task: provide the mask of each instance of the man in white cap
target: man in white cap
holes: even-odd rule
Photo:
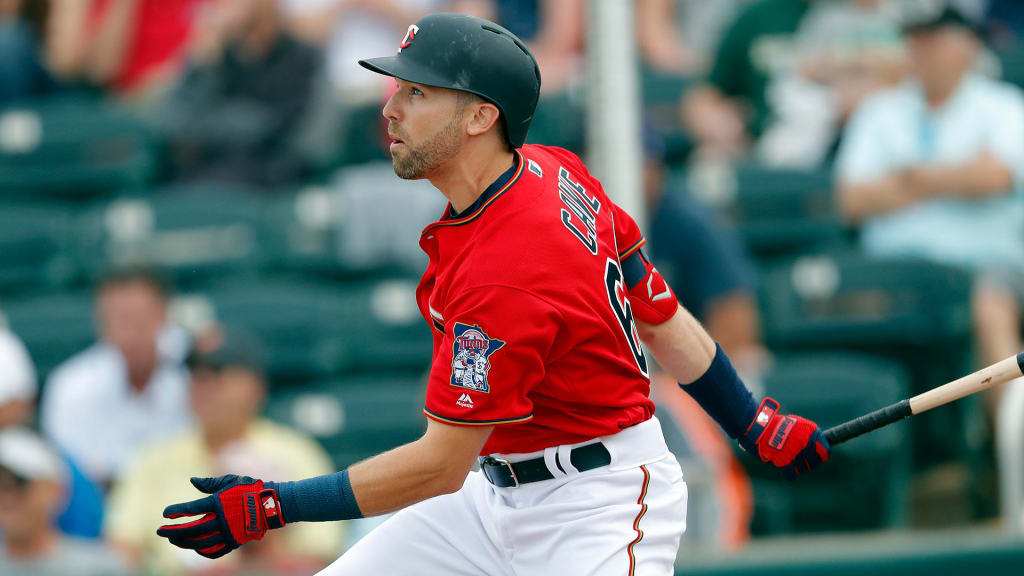
[[[24,346],[18,338],[6,329],[0,329],[0,429],[26,423],[31,416],[37,387],[35,369]]]
[[[60,456],[35,433],[23,428],[10,428],[0,432],[0,529],[3,545],[0,549],[0,574],[7,576],[117,576],[128,574],[110,552],[97,542],[66,538],[56,528],[54,519],[63,506],[67,470]]]
[[[27,349],[16,335],[7,329],[0,328],[0,431],[8,428],[28,426],[32,420],[38,388],[35,368]],[[58,528],[65,534],[87,538],[99,538],[103,514],[103,497],[97,486],[85,476],[75,463],[66,455],[61,455],[68,470],[66,505],[57,520]]]

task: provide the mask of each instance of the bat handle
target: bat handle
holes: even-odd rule
[[[825,430],[824,435],[829,444],[833,446],[887,425],[911,416],[912,412],[909,400],[903,400]]]

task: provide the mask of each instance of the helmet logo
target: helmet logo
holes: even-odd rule
[[[419,30],[418,25],[413,24],[408,27],[407,32],[402,41],[399,48],[398,52],[401,53],[402,49],[406,48],[410,46]]]

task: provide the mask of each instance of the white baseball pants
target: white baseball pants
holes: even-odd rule
[[[395,514],[321,572],[319,576],[377,575],[391,576],[671,576],[685,522],[687,490],[679,464],[667,448],[658,422],[655,418],[602,439],[612,456],[610,465],[581,473],[571,468],[564,473],[553,463],[556,451],[563,468],[569,460],[569,450],[582,444],[559,446],[528,454],[500,455],[513,462],[544,456],[555,478],[511,488],[496,488],[479,472],[472,472],[459,492],[424,501]]]

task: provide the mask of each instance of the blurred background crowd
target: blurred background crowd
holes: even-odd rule
[[[495,20],[526,40],[542,67],[543,95],[528,142],[562,146],[586,157],[587,49],[589,4],[582,0],[0,0],[0,575],[312,575],[373,526],[373,522],[295,525],[216,562],[167,545],[154,536],[164,504],[196,497],[187,478],[233,473],[283,481],[327,473],[418,436],[431,336],[415,306],[413,290],[426,259],[418,248],[419,231],[443,211],[445,200],[428,183],[399,181],[387,156],[381,107],[395,84],[358,67],[356,59],[392,53],[410,24],[429,11],[459,11]],[[1024,1],[996,0],[634,0],[633,5],[644,155],[643,188],[651,256],[686,305],[726,349],[750,386],[826,427],[932,387],[1022,350],[1024,291]],[[845,444],[821,471],[792,485],[738,452],[697,406],[656,375],[653,391],[671,449],[681,458],[690,489],[690,511],[679,566],[684,571],[694,553],[739,551],[767,538],[812,533],[911,533],[936,528],[992,529],[1011,538],[1024,534],[1024,384],[1016,382]]]

